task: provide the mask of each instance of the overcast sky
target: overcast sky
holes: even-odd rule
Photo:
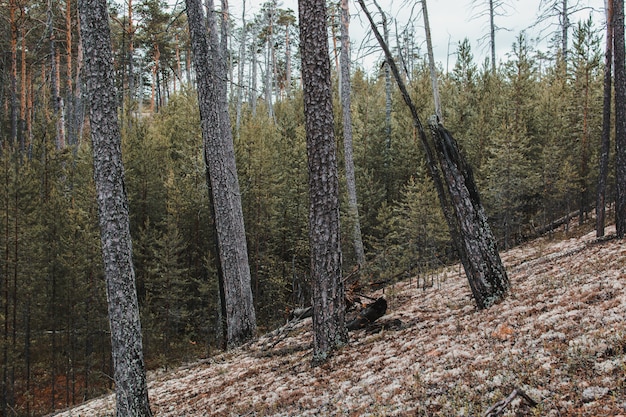
[[[486,11],[488,0],[477,0],[479,7],[472,9],[471,0],[428,0],[427,4],[433,40],[435,59],[445,71],[447,64],[451,69],[456,61],[453,55],[459,42],[466,38],[470,40],[476,63],[481,64],[485,57],[489,56],[489,46],[486,40],[480,41],[488,32],[488,16],[475,16],[482,11]],[[545,25],[533,26],[539,14],[540,0],[504,0],[510,5],[504,9],[508,16],[496,16],[496,26],[502,28],[496,35],[497,60],[506,60],[506,54],[510,52],[512,45],[521,31],[526,30],[528,41],[532,41],[540,35],[540,28],[544,30],[544,37],[550,32]],[[367,57],[360,56],[358,49],[362,42],[370,31],[363,13],[356,1],[350,0],[351,19],[350,34],[353,46],[352,57],[366,67],[370,67],[381,58],[382,52],[377,52]],[[397,20],[399,30],[408,23],[411,14],[412,4],[421,3],[417,0],[378,0],[381,7],[393,18]],[[598,29],[603,23],[604,0],[579,0],[580,5],[588,8],[571,19],[573,24],[580,19],[586,19],[591,12],[591,8],[595,8],[594,21]],[[413,18],[415,27],[416,41],[420,46],[421,52],[425,54],[425,39],[420,5],[414,7]],[[297,0],[279,0],[279,7],[293,9],[297,17]],[[229,0],[231,11],[235,16],[240,15],[242,0]],[[257,11],[263,1],[245,0],[251,15]],[[545,39],[538,49],[547,50]],[[395,31],[395,23],[390,26],[393,35]],[[557,24],[558,20],[554,18],[550,23]],[[375,45],[373,37],[369,44]],[[375,11],[372,5],[370,12]]]

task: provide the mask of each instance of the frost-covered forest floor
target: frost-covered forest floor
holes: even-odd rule
[[[567,416],[611,416],[626,415],[626,243],[615,239],[596,243],[594,232],[588,233],[571,228],[569,236],[561,240],[544,237],[502,253],[512,285],[511,293],[504,301],[485,311],[479,311],[474,307],[466,277],[458,266],[450,267],[434,278],[433,286],[423,289],[423,280],[414,278],[386,288],[383,292],[389,303],[388,313],[370,328],[350,333],[350,343],[322,367],[310,367],[312,333],[310,318],[298,323],[284,339],[274,339],[267,335],[244,347],[168,372],[150,373],[149,391],[152,408],[156,416],[481,416],[489,407],[508,396],[517,387],[540,404],[532,410],[518,398],[506,408],[506,415]],[[115,400],[110,394],[65,412],[59,416],[111,416]]]

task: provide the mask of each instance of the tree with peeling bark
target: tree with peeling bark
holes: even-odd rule
[[[358,0],[383,51],[405,102],[410,110],[415,128],[418,132],[425,151],[427,165],[436,189],[445,218],[463,265],[478,308],[487,308],[504,298],[509,288],[508,277],[499,255],[495,239],[491,231],[476,187],[471,168],[459,151],[456,141],[440,123],[437,116],[432,117],[429,124],[434,144],[429,143],[415,106],[402,79],[388,46],[379,32],[363,0]]]
[[[187,11],[198,90],[198,97],[204,147],[204,155],[207,172],[207,180],[213,212],[217,249],[219,256],[218,274],[223,281],[223,299],[226,317],[227,346],[232,347],[240,345],[256,335],[256,318],[253,303],[246,240],[232,134],[227,110],[226,67],[217,36],[217,27],[212,0],[208,0],[208,15],[205,19],[200,0],[186,0]]]
[[[340,86],[343,123],[344,154],[350,219],[353,224],[353,242],[357,264],[362,265],[365,263],[365,257],[360,224],[356,190],[355,170],[353,156],[353,135],[351,111],[350,55],[350,48],[349,25],[350,17],[348,0],[341,0],[341,25],[340,29],[341,37],[340,71]]]
[[[324,362],[338,349],[347,342],[347,333],[345,325],[344,287],[341,277],[341,260],[339,210],[339,194],[332,99],[331,75],[326,20],[327,16],[325,0],[299,0],[300,41],[304,95],[304,105],[309,177],[309,236],[311,256],[311,268],[313,319],[313,364],[318,365]]]
[[[103,0],[79,0],[79,7],[87,94],[90,105],[90,121],[94,162],[94,178],[96,187],[101,239],[101,245],[106,283],[116,398],[116,416],[151,416],[142,346],[142,338],[132,253],[132,246],[129,223],[129,210],[124,180],[124,172],[121,153],[121,137],[117,115],[117,102],[115,92],[110,28],[108,22],[107,2]]]

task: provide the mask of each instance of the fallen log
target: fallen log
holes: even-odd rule
[[[301,320],[310,317],[312,317],[312,306],[308,306],[310,307],[302,308],[297,308],[290,312],[289,315],[289,321],[296,320]]]
[[[357,317],[349,322],[346,327],[350,331],[360,329],[365,327],[379,318],[385,315],[387,308],[387,303],[384,298],[380,297],[360,311]]]

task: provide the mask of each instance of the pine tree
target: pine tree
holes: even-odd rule
[[[247,254],[247,249],[235,159],[234,148],[230,126],[225,130],[227,110],[220,106],[224,104],[221,93],[226,88],[219,83],[225,83],[225,57],[220,55],[217,37],[217,28],[211,7],[205,24],[201,5],[198,0],[187,0],[187,14],[189,23],[198,87],[198,100],[202,125],[205,161],[207,169],[207,181],[213,206],[218,250],[221,269],[217,274],[223,274],[224,298],[227,326],[227,341],[229,346],[237,346],[253,337],[256,332],[256,321],[250,285],[250,272]]]
[[[326,5],[324,0],[299,0],[300,40],[304,89],[304,106],[309,174],[309,231],[311,251],[311,270],[313,306],[313,364],[319,364],[325,362],[333,352],[347,342],[347,331],[345,325],[344,289],[341,277],[341,250],[340,245],[338,180],[332,105],[330,67],[326,26]]]
[[[618,238],[623,238],[626,233],[626,82],[624,24],[624,0],[614,0],[614,61],[615,95],[615,130],[616,152],[615,162],[616,200],[616,233]]]
[[[148,400],[145,365],[143,360],[141,330],[133,264],[128,209],[121,152],[121,137],[118,125],[111,52],[111,41],[106,1],[97,0],[81,0],[79,4],[82,37],[85,56],[85,68],[87,76],[87,92],[90,104],[90,115],[94,160],[94,175],[97,192],[98,212],[100,223],[103,262],[105,270],[116,389],[116,415],[121,416],[152,416]]]

